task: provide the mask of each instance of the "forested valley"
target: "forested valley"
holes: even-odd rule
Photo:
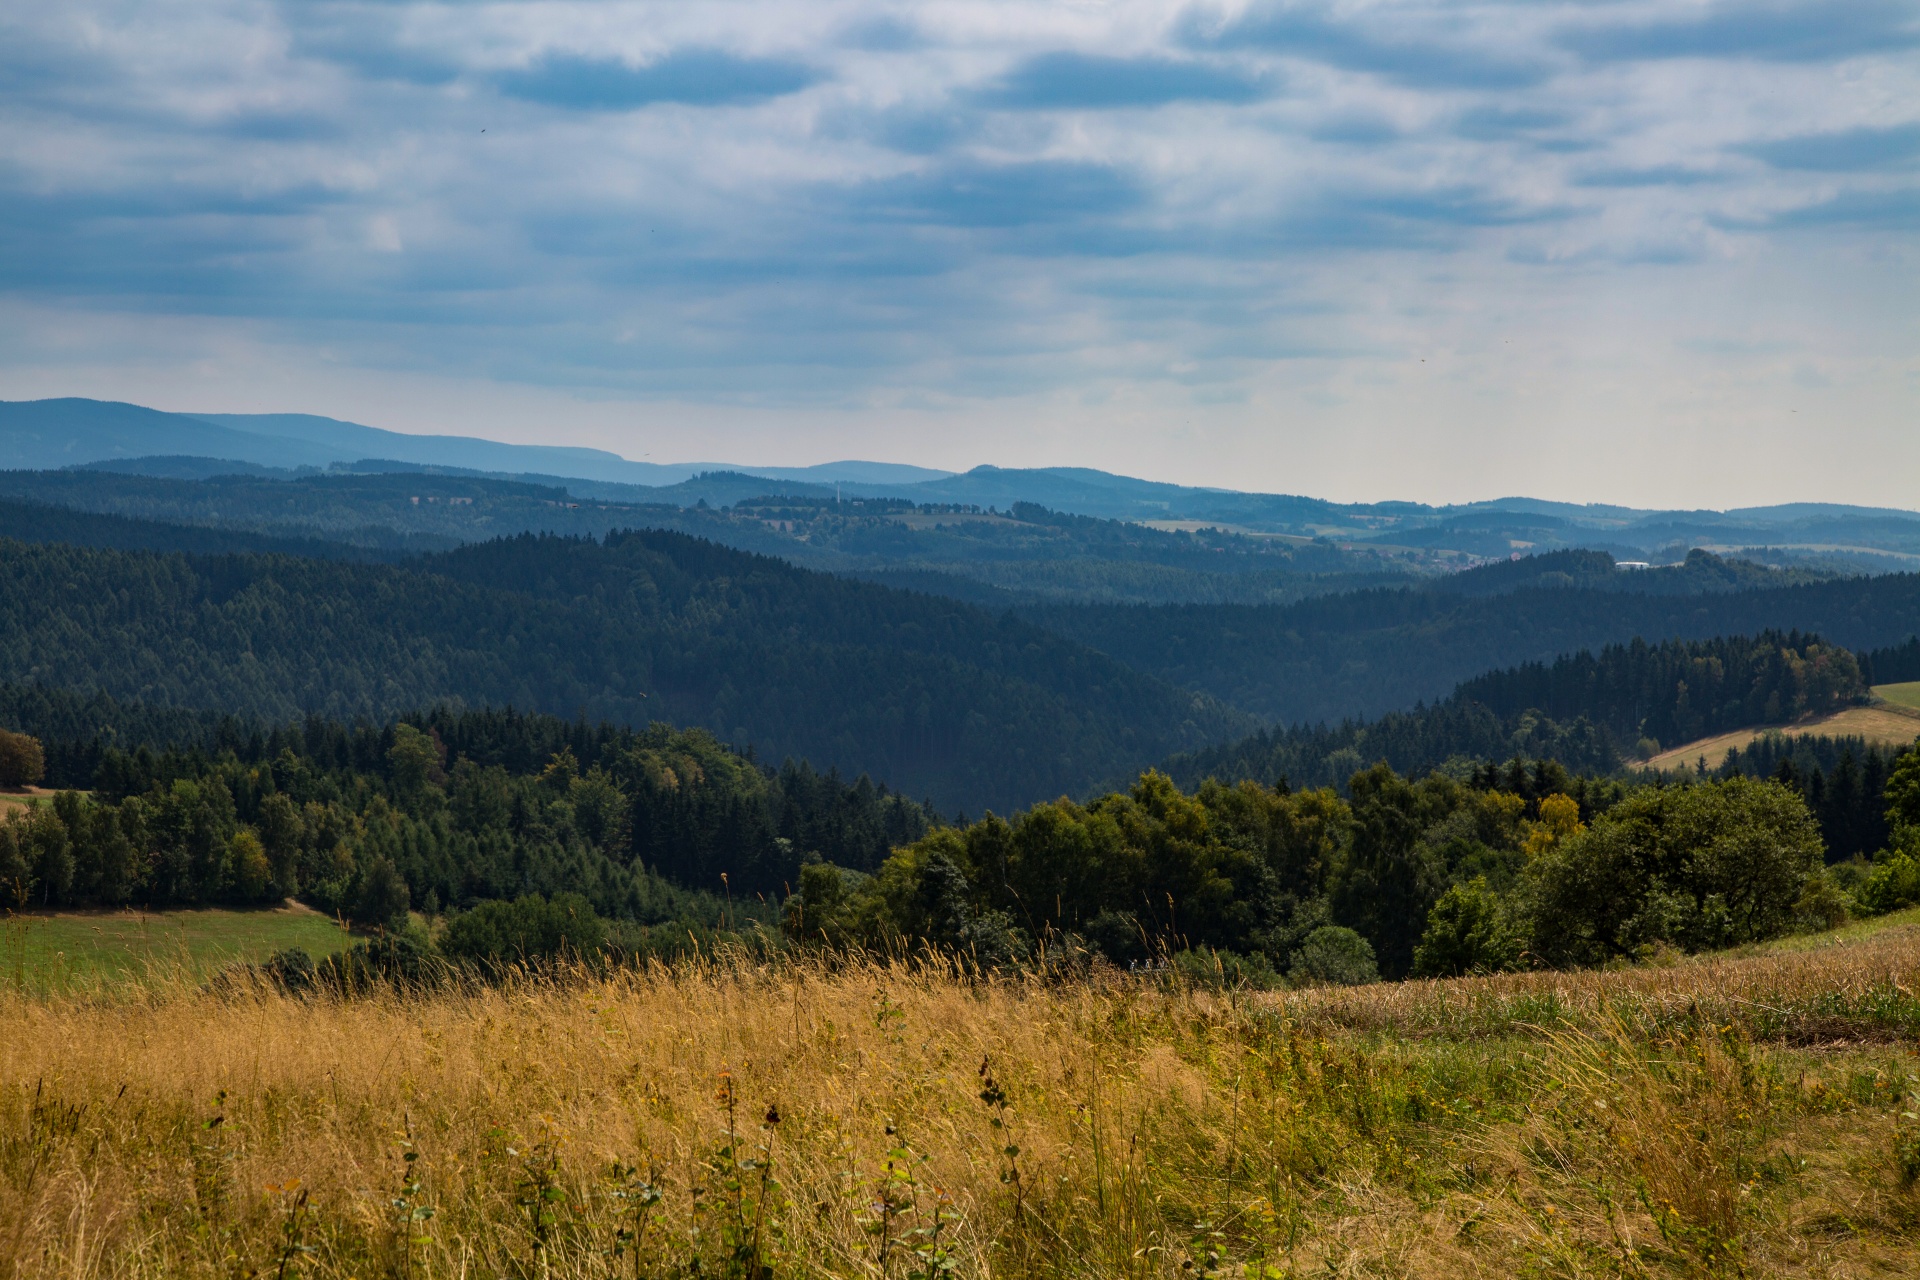
[[[1227,965],[1247,981],[1342,981],[1705,949],[1920,898],[1912,752],[1843,737],[1765,735],[1679,780],[1635,772],[1654,751],[1715,733],[1824,715],[1868,701],[1870,685],[1920,678],[1920,593],[1910,575],[1838,580],[1697,554],[1670,568],[1622,572],[1605,553],[1572,552],[1488,565],[1440,579],[1259,609],[1047,607],[1007,611],[817,572],[667,530],[517,536],[426,553],[0,503],[0,605],[0,716],[54,796],[0,822],[0,883],[15,908],[301,902],[434,949],[410,920],[468,920],[446,945],[474,957],[598,938],[633,949],[704,944],[717,930],[767,945],[945,949],[994,965],[1077,963]],[[1365,717],[1350,704],[1432,684],[1455,666],[1471,668],[1440,698]],[[1286,697],[1339,711],[1324,722],[1261,727],[1256,711]],[[1238,703],[1177,683],[1241,664]],[[1833,621],[1842,635],[1790,628],[1794,618]]]
[[[1811,632],[1856,651],[1898,646],[1920,631],[1920,573],[1771,584],[1768,570],[1696,551],[1675,568],[1595,576],[1577,570],[1589,553],[1570,552],[1470,570],[1427,587],[1354,591],[1271,607],[1188,605],[1151,606],[1053,605],[1020,609],[1021,617],[1119,658],[1141,671],[1208,694],[1271,723],[1296,724],[1375,716],[1445,696],[1456,684],[1484,672],[1644,638],[1690,640],[1774,630]]]

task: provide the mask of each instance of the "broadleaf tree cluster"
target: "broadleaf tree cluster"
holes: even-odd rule
[[[1807,923],[1831,923],[1839,896],[1825,873],[1818,827],[1797,791],[1774,781],[1737,777],[1639,785],[1570,776],[1554,762],[1483,767],[1464,780],[1437,773],[1413,781],[1381,763],[1353,775],[1343,796],[1329,787],[1298,792],[1246,780],[1231,786],[1210,779],[1188,794],[1159,772],[1084,805],[1064,799],[1017,815],[933,831],[869,875],[823,864],[808,867],[784,917],[791,937],[827,946],[936,946],[997,964],[1045,952],[1131,964],[1204,955],[1232,957],[1234,972],[1352,981],[1375,971],[1389,978],[1607,961],[1665,947],[1697,950],[1759,940]]]

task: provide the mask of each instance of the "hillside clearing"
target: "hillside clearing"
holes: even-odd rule
[[[1873,694],[1893,705],[1920,711],[1920,681],[1874,686]]]
[[[1802,736],[1859,737],[1875,745],[1905,746],[1920,736],[1920,708],[1889,698],[1871,705],[1847,708],[1833,714],[1809,719],[1788,725],[1756,726],[1694,741],[1662,752],[1646,761],[1645,768],[1661,771],[1695,767],[1703,755],[1709,771],[1718,767],[1734,747],[1742,750],[1767,733],[1778,733],[1790,737]],[[1876,686],[1874,693],[1885,699],[1885,690],[1915,689],[1920,697],[1920,685],[1904,686]]]
[[[54,789],[36,786],[0,789],[0,818],[17,809],[23,809],[48,802],[56,793]]]
[[[81,990],[133,980],[146,984],[181,978],[197,982],[219,968],[242,960],[257,961],[276,951],[299,946],[315,958],[347,949],[354,940],[336,921],[304,906],[256,909],[201,908],[152,912],[135,909],[91,911],[9,913],[0,918],[0,983],[26,991]]]
[[[1905,920],[1798,952],[1772,949],[1623,972],[1530,975],[1263,995],[1170,986],[1114,974],[1058,984],[980,979],[909,966],[712,963],[573,980],[339,1001],[169,985],[130,999],[0,997],[0,1232],[16,1277],[302,1275],[985,1277],[1893,1275],[1920,1267],[1920,1128],[1912,1120],[1920,926]]]

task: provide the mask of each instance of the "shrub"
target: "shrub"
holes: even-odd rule
[[[21,788],[38,783],[44,775],[44,754],[40,740],[29,735],[0,729],[0,787]]]
[[[1341,985],[1363,985],[1377,981],[1379,977],[1373,949],[1366,939],[1352,929],[1340,925],[1321,926],[1309,934],[1290,958],[1289,975],[1297,981],[1320,982]]]
[[[1807,879],[1794,909],[1796,924],[1803,931],[1812,932],[1836,928],[1847,922],[1851,914],[1849,896],[1834,876],[1824,870]]]
[[[533,893],[512,901],[498,900],[485,902],[451,919],[439,945],[448,956],[493,964],[518,961],[542,961],[564,956],[585,956],[602,951],[606,940],[606,924],[583,896],[568,893],[548,899]]]
[[[1205,948],[1183,950],[1171,956],[1171,967],[1186,980],[1203,987],[1270,989],[1280,984],[1280,980],[1267,957],[1263,953],[1242,954]]]
[[[1799,793],[1777,783],[1733,778],[1684,786],[1643,788],[1598,818],[1592,827],[1544,852],[1528,866],[1529,932],[1535,952],[1560,962],[1596,963],[1666,942],[1690,951],[1740,944],[1777,935],[1792,927],[1805,882],[1822,868],[1824,851],[1813,819]]]
[[[1882,853],[1855,892],[1855,899],[1862,910],[1870,914],[1881,914],[1920,902],[1920,862],[1905,852]]]
[[[1426,930],[1414,954],[1413,974],[1423,977],[1457,976],[1470,973],[1499,972],[1518,968],[1522,949],[1519,937],[1511,926],[1506,908],[1482,876],[1450,888],[1428,913]]]
[[[316,984],[316,966],[310,955],[303,948],[293,947],[273,954],[259,966],[262,975],[289,993],[302,993],[313,989]]]
[[[447,966],[414,936],[395,934],[368,940],[340,953],[328,957],[313,966],[312,982],[314,986],[338,992],[349,992],[378,983],[414,987],[427,985],[444,978]],[[289,957],[282,970],[292,972],[297,963]]]

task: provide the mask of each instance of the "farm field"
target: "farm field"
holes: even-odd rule
[[[147,983],[175,977],[198,981],[219,968],[241,960],[257,960],[284,948],[299,947],[316,957],[347,949],[354,939],[335,921],[308,908],[292,906],[246,910],[211,908],[147,912],[136,909],[39,913],[25,912],[0,915],[0,984],[35,992],[65,989],[87,990],[132,979]]]
[[[1920,711],[1920,681],[1874,686],[1873,693],[1878,697],[1898,706]]]
[[[1872,705],[1847,708],[1834,714],[1805,720],[1791,725],[1758,726],[1695,741],[1669,749],[1649,759],[1644,767],[1657,771],[1694,767],[1703,755],[1710,770],[1719,766],[1732,748],[1743,749],[1764,734],[1774,732],[1790,736],[1812,735],[1861,737],[1874,744],[1904,746],[1920,736],[1920,705],[1903,702],[1886,692],[1912,690],[1914,698],[1920,701],[1920,684],[1877,686],[1873,692],[1885,701]]]
[[[1173,985],[1114,973],[1049,984],[895,965],[710,963],[597,977],[327,1001],[169,986],[120,999],[0,996],[0,1227],[17,1276],[1043,1276],[1896,1276],[1920,1268],[1920,1143],[1913,1044],[1920,1022],[1920,926],[1910,914],[1794,944],[1628,971],[1536,974],[1265,994]]]

